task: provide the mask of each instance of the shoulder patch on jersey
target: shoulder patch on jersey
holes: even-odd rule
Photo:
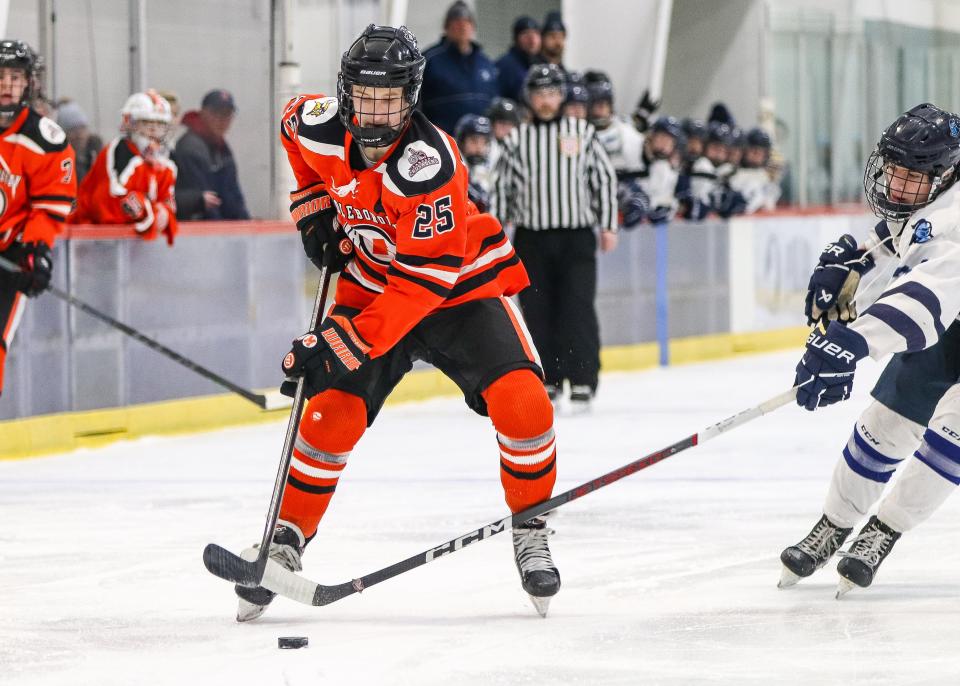
[[[323,98],[307,100],[303,105],[301,109],[301,118],[304,124],[311,126],[324,123],[337,114],[338,101],[336,97],[325,97]]]
[[[415,112],[410,125],[385,166],[385,182],[390,191],[408,197],[429,193],[443,186],[453,178],[458,163],[457,156],[446,137],[421,112]]]
[[[306,147],[313,149],[308,142],[318,143],[322,146],[334,146],[342,151],[346,131],[337,115],[338,107],[336,97],[319,96],[307,99],[298,107],[296,113],[285,120],[284,125],[291,137],[298,137]],[[336,153],[330,150],[319,154],[336,154],[342,158],[342,152]]]
[[[49,142],[56,145],[63,143],[66,139],[65,131],[57,124],[49,118],[44,116],[39,121],[38,126],[40,134]]]
[[[423,142],[418,140],[408,144],[405,148],[397,163],[398,172],[406,179],[413,181],[425,181],[433,178],[440,170],[440,156],[439,151]]]
[[[62,128],[52,120],[31,109],[21,128],[20,133],[35,143],[45,152],[59,152],[67,147],[66,135]]]
[[[924,243],[930,240],[934,237],[933,230],[931,222],[926,219],[921,219],[913,225],[913,234],[910,241],[911,244],[918,243]]]

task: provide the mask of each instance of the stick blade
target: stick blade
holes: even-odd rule
[[[281,394],[279,390],[273,390],[264,394],[264,404],[263,409],[267,411],[272,411],[284,409],[290,409],[293,405],[293,398]]]
[[[209,572],[220,578],[243,586],[254,587],[259,586],[263,575],[256,561],[247,561],[218,545],[211,543],[206,546],[203,553],[204,565]]]

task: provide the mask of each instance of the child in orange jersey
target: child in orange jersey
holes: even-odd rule
[[[14,274],[0,268],[0,394],[3,388],[5,357],[24,311],[26,296],[34,297],[48,288],[52,275],[52,247],[74,205],[76,194],[75,157],[64,132],[56,123],[33,110],[29,105],[35,90],[36,55],[25,42],[4,39],[0,44],[0,181],[0,256],[19,266],[21,271]]]
[[[304,546],[313,538],[356,441],[373,422],[387,396],[418,358],[432,363],[458,384],[471,410],[490,418],[497,435],[501,479],[507,505],[514,513],[550,498],[557,475],[552,406],[543,387],[539,359],[518,309],[507,298],[529,285],[526,273],[497,220],[479,212],[467,199],[468,175],[454,140],[415,110],[425,62],[407,28],[369,26],[342,57],[337,98],[306,94],[293,99],[284,111],[280,135],[300,188],[292,194],[292,212],[308,255],[315,261],[345,234],[355,248],[338,281],[334,306],[316,329],[298,338],[282,364],[290,386],[303,375],[310,399],[299,430],[270,556],[291,570],[299,570]],[[513,529],[515,557],[522,584],[542,614],[561,582],[551,557],[543,518],[535,518]],[[237,586],[239,622],[259,617],[274,596],[270,590]]]
[[[169,102],[152,90],[129,96],[121,111],[121,136],[111,141],[100,153],[90,171],[80,185],[78,210],[71,219],[71,223],[131,224],[141,238],[152,240],[162,233],[172,247],[177,230],[176,209],[174,193],[177,172],[176,165],[170,160],[165,141],[172,119]]]

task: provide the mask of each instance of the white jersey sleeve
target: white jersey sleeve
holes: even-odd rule
[[[642,159],[642,154],[644,138],[633,126],[620,119],[614,119],[605,129],[596,131],[596,135],[607,154],[618,176],[629,175],[642,171],[645,166]]]
[[[899,260],[880,296],[849,327],[866,338],[871,358],[879,359],[890,353],[921,350],[934,345],[960,313],[960,184],[950,189],[928,207],[914,214],[906,223],[895,240]]]
[[[771,181],[766,169],[760,168],[739,168],[729,179],[729,185],[731,189],[741,194],[746,202],[745,214],[752,214],[762,209],[767,210],[774,209],[781,193],[780,188],[777,184]]]

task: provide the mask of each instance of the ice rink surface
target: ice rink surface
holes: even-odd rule
[[[926,523],[900,540],[872,588],[836,600],[834,563],[797,588],[778,591],[780,549],[802,538],[818,517],[830,474],[879,369],[870,361],[863,366],[852,401],[811,414],[789,406],[562,507],[552,519],[552,549],[564,583],[545,620],[538,617],[520,588],[508,534],[492,538],[324,608],[303,607],[280,597],[259,622],[237,625],[232,587],[204,571],[200,551],[211,540],[238,551],[259,538],[281,448],[285,422],[171,438],[150,438],[56,457],[0,463],[0,679],[5,686],[184,684],[284,685],[349,684],[948,684],[960,677],[960,497],[954,497]],[[496,519],[504,514],[493,428],[456,398],[387,408],[354,452],[331,508],[304,559],[306,575],[322,583],[338,583],[361,576]],[[605,375],[593,415],[558,417],[559,489],[567,489],[777,394],[789,386],[798,351],[638,373]],[[277,636],[309,636],[307,649],[278,651]]]

